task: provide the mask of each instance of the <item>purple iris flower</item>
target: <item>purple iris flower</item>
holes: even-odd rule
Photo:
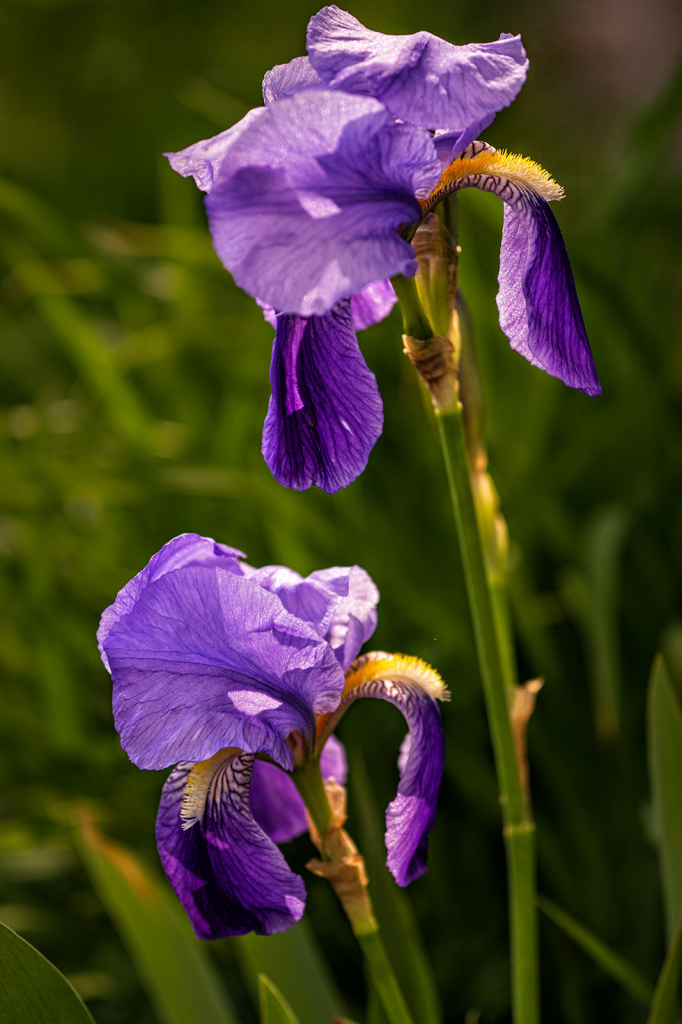
[[[375,653],[357,658],[359,649],[376,628],[378,592],[369,575],[358,566],[320,570],[305,578],[282,565],[256,569],[243,562],[243,553],[195,534],[185,534],[167,543],[104,611],[97,636],[102,658],[112,677],[115,724],[126,752],[137,766],[152,770],[175,765],[163,789],[157,824],[157,842],[163,866],[199,937],[214,938],[251,931],[266,934],[288,929],[304,914],[304,881],[290,869],[277,846],[307,831],[306,810],[290,775],[296,764],[319,762],[323,777],[343,785],[347,769],[344,748],[332,733],[346,708],[359,697],[375,697],[395,704],[405,716],[409,731],[401,752],[398,794],[387,810],[387,864],[401,886],[425,872],[427,837],[433,824],[443,763],[442,726],[436,700],[448,696],[439,675],[418,659]]]
[[[274,476],[285,485],[301,489],[316,484],[331,492],[349,484],[363,469],[382,428],[382,406],[376,383],[358,347],[355,331],[384,317],[392,305],[391,276],[416,274],[415,252],[408,241],[423,218],[444,195],[463,187],[477,187],[496,193],[505,203],[498,300],[501,325],[512,346],[535,365],[589,395],[600,391],[563,239],[547,201],[561,198],[561,191],[538,166],[474,141],[500,109],[512,102],[525,80],[529,64],[519,36],[503,35],[496,42],[455,46],[426,32],[394,37],[369,30],[349,14],[331,5],[310,19],[306,56],[268,71],[263,84],[265,103],[222,134],[169,156],[171,167],[206,191],[206,207],[215,250],[238,284],[276,313],[276,333],[271,368],[272,394],[264,431],[263,453]],[[454,163],[460,176],[446,178]]]

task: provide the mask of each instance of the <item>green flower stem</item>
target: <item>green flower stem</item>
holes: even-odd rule
[[[504,833],[508,865],[512,976],[512,1003],[514,1024],[539,1024],[537,925],[535,901],[535,828],[524,800],[509,714],[508,693],[499,640],[499,620],[495,614],[487,579],[470,480],[461,407],[437,414],[437,418],[460,546],[493,747],[504,822]]]
[[[390,1024],[414,1024],[413,1020],[386,952],[366,885],[362,901],[341,901],[364,957],[368,973],[376,990]],[[313,759],[295,768],[292,777],[320,837],[323,859],[330,861],[325,845],[328,828],[332,821],[332,813],[319,766],[319,759]]]
[[[432,328],[424,312],[419,295],[415,277],[408,278],[398,275],[390,279],[398,299],[403,319],[404,334],[417,339],[430,339],[433,334]]]

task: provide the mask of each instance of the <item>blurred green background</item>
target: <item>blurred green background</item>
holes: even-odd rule
[[[110,681],[99,661],[94,636],[100,612],[166,540],[192,530],[243,549],[253,564],[283,563],[302,571],[357,562],[371,573],[381,589],[380,624],[371,646],[421,655],[438,667],[448,682],[446,770],[428,874],[409,889],[448,1020],[509,1020],[505,872],[496,790],[458,555],[432,417],[401,348],[398,314],[360,337],[384,398],[386,428],[361,479],[339,495],[288,492],[272,481],[260,454],[272,332],[252,300],[237,290],[212,253],[199,193],[172,173],[160,154],[222,130],[259,102],[264,71],[303,52],[305,25],[314,8],[297,0],[238,5],[214,0],[6,0],[0,6],[0,669],[0,919],[26,937],[75,982],[99,1023],[163,1024],[74,850],[69,807],[87,796],[107,834],[132,848],[157,872],[153,828],[163,773],[139,772],[120,749],[110,713]],[[531,777],[538,823],[540,889],[655,980],[666,945],[645,755],[645,697],[649,665],[666,629],[674,662],[682,564],[681,116],[680,10],[664,0],[463,4],[369,0],[350,9],[371,27],[395,33],[427,28],[456,42],[488,40],[503,31],[521,32],[532,62],[528,84],[484,136],[490,143],[539,159],[567,189],[557,213],[570,252],[604,395],[590,400],[532,368],[511,351],[497,324],[495,297],[502,209],[493,196],[462,195],[461,283],[472,310],[486,401],[490,462],[514,542],[512,592],[521,678],[547,677],[530,730]],[[542,920],[543,992],[548,1022],[644,1021],[646,1012],[549,921]],[[402,721],[392,708],[355,706],[341,727],[352,765],[350,831],[371,848],[382,809],[395,792]],[[353,1016],[365,1021],[365,990],[359,958],[340,911],[324,883],[307,875],[311,925]],[[218,968],[245,1024],[256,1016],[231,943],[214,944]],[[286,851],[299,868],[311,853],[304,838]]]

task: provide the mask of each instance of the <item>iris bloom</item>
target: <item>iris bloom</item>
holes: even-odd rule
[[[112,676],[115,723],[124,749],[139,768],[160,769],[175,765],[163,789],[157,824],[157,842],[163,866],[199,937],[214,938],[252,931],[267,934],[290,928],[302,915],[305,903],[304,881],[290,869],[276,844],[292,839],[308,829],[303,803],[289,773],[296,767],[312,768],[318,758],[323,776],[343,785],[346,775],[345,749],[331,733],[348,706],[359,697],[375,697],[397,705],[405,717],[409,730],[401,751],[398,794],[387,810],[387,864],[401,886],[425,872],[427,837],[433,825],[443,762],[442,726],[436,700],[447,696],[439,675],[418,659],[374,653],[357,658],[358,650],[376,628],[378,592],[369,575],[357,566],[316,571],[306,578],[281,565],[256,569],[243,562],[243,553],[194,534],[185,534],[167,543],[104,611],[97,637],[103,661]]]
[[[592,396],[600,391],[566,250],[548,201],[561,198],[561,188],[535,163],[476,142],[477,136],[519,92],[529,67],[520,37],[503,35],[496,42],[455,46],[424,31],[411,36],[390,36],[370,31],[348,13],[328,6],[310,20],[306,56],[267,72],[263,87],[265,106],[252,110],[233,128],[169,156],[171,167],[203,188],[214,248],[238,285],[257,298],[277,321],[271,368],[272,395],[264,428],[263,455],[279,482],[301,490],[315,484],[332,493],[359,475],[382,428],[382,406],[376,383],[358,347],[355,331],[386,316],[394,299],[388,279],[395,275],[414,276],[418,267],[409,241],[423,217],[449,192],[471,186],[495,193],[505,204],[498,293],[500,324],[514,348],[537,367]]]

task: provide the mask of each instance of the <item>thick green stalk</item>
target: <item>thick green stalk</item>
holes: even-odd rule
[[[537,937],[537,919],[535,903],[535,851],[534,826],[524,799],[509,713],[508,695],[495,615],[487,580],[470,479],[461,407],[446,412],[436,413],[459,540],[496,766],[504,824],[504,833],[508,864],[512,978],[512,1007],[514,1024],[537,1024],[539,1016]]]
[[[360,900],[344,898],[344,892],[340,890],[337,894],[348,917],[354,934],[363,953],[369,975],[376,990],[390,1024],[414,1024],[413,1020],[384,947],[378,923],[374,914],[364,877],[364,891]],[[322,858],[333,863],[325,844],[329,826],[333,824],[333,813],[325,790],[318,758],[295,767],[292,778],[304,802],[320,838]],[[330,874],[329,879],[335,888],[333,878]],[[357,848],[351,846],[357,855]]]

